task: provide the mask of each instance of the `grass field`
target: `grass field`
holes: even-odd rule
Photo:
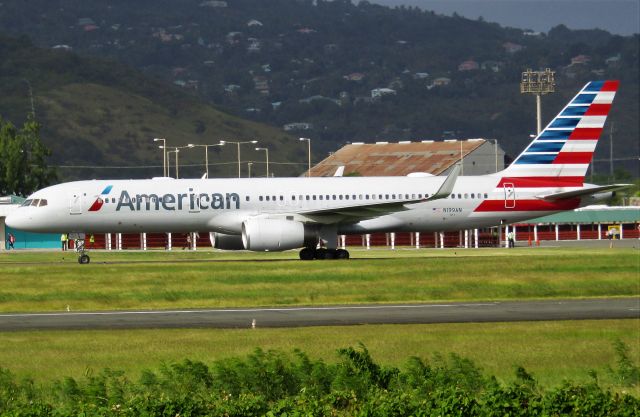
[[[90,265],[78,265],[73,253],[48,252],[40,253],[5,253],[0,256],[0,312],[61,311],[69,305],[72,311],[85,310],[264,306],[447,301],[638,296],[640,292],[638,269],[639,252],[635,249],[556,249],[488,250],[354,251],[354,259],[347,261],[304,262],[295,260],[297,253],[263,254],[204,252],[129,252],[121,253],[95,252]]]
[[[136,379],[142,369],[157,369],[161,363],[169,363],[187,358],[211,364],[214,360],[248,354],[258,347],[291,352],[297,347],[313,357],[330,362],[337,360],[336,349],[364,343],[376,361],[388,365],[402,366],[411,355],[431,359],[434,353],[455,353],[471,359],[489,375],[495,375],[504,381],[513,381],[515,366],[522,365],[546,387],[559,385],[566,379],[583,382],[589,380],[588,370],[596,370],[602,383],[615,388],[615,380],[606,367],[616,368],[613,340],[620,339],[626,343],[636,364],[640,363],[640,346],[638,342],[639,320],[551,322],[357,326],[347,327],[320,327],[289,329],[221,330],[211,329],[35,332],[0,333],[0,366],[8,368],[20,376],[30,376],[41,382],[66,376],[82,377],[89,368],[96,372],[106,368],[126,370],[129,377]],[[629,391],[640,395],[638,387]]]
[[[637,249],[521,248],[476,250],[354,250],[350,261],[300,262],[296,253],[235,253],[212,251],[184,252],[94,252],[90,265],[78,265],[74,253],[46,252],[0,253],[0,311],[58,311],[70,306],[72,310],[305,305],[386,302],[417,302],[455,300],[487,300],[639,296],[640,292],[640,253]],[[446,355],[453,352],[472,359],[488,373],[509,381],[517,364],[525,367],[545,386],[559,385],[564,379],[588,381],[588,370],[595,369],[602,383],[620,391],[607,367],[615,367],[614,340],[620,339],[629,346],[634,364],[640,363],[640,320],[589,321],[330,327],[283,329],[227,330],[204,329],[31,332],[0,332],[0,364],[21,376],[31,376],[42,382],[68,375],[79,377],[89,368],[97,371],[103,368],[123,369],[133,378],[144,368],[157,368],[162,363],[190,358],[208,363],[221,358],[245,355],[257,347],[291,352],[295,347],[328,361],[336,360],[335,349],[364,343],[378,362],[400,366],[411,356],[430,358],[436,352]],[[640,391],[637,387],[631,390],[638,397]]]

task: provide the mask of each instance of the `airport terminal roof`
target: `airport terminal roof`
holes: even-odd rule
[[[376,176],[405,176],[411,173],[423,172],[435,175],[439,175],[443,173],[460,159],[461,155],[466,156],[484,144],[487,140],[481,139],[428,141],[412,142],[408,141],[395,143],[379,142],[373,144],[357,143],[348,144],[322,161],[311,169],[312,176],[332,176],[341,165],[345,167],[343,175]]]
[[[594,206],[576,210],[559,213],[530,220],[526,224],[570,224],[611,223],[636,223],[640,222],[640,207],[604,207]]]

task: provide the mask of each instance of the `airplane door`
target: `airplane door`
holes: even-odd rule
[[[515,195],[515,188],[513,183],[504,183],[505,206],[505,208],[511,209],[515,208],[515,202],[516,204]]]
[[[78,215],[82,213],[82,193],[80,192],[74,192],[70,195],[69,200],[69,210],[70,214],[74,215]]]

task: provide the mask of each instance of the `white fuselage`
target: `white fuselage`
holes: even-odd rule
[[[236,235],[241,233],[243,221],[254,218],[293,220],[304,223],[336,225],[339,234],[356,234],[393,231],[447,231],[492,226],[541,216],[581,205],[585,199],[576,199],[568,206],[519,204],[534,201],[542,191],[559,192],[576,188],[520,189],[497,186],[501,177],[494,175],[458,177],[451,196],[433,201],[415,202],[433,195],[442,183],[444,177],[350,177],[243,179],[182,179],[160,178],[144,180],[96,180],[65,183],[43,189],[30,196],[29,200],[46,200],[46,205],[21,207],[9,216],[8,224],[19,229],[37,232],[124,232],[215,232]],[[400,205],[410,200],[402,209],[388,214],[353,216],[353,208],[396,202]],[[349,208],[352,212],[341,214],[340,208]],[[590,197],[588,203],[597,201]]]

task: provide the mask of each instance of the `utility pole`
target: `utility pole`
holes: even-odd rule
[[[614,123],[612,122],[611,121],[610,128],[610,176],[612,183],[614,179],[613,156],[613,141],[614,127]]]

